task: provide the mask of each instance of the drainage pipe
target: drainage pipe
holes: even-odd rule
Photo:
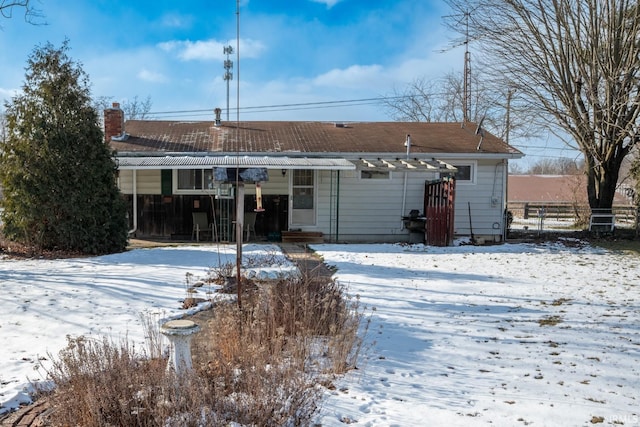
[[[136,232],[138,227],[137,208],[137,170],[133,168],[132,173],[132,182],[133,214],[133,228],[127,234],[131,235]]]
[[[404,224],[402,217],[405,216],[406,204],[407,187],[408,181],[408,173],[409,175],[408,169],[404,172],[403,195],[402,199],[401,222],[401,230],[405,229]],[[411,138],[409,134],[407,134],[405,143],[406,149],[406,159],[409,160],[410,156],[411,142]]]

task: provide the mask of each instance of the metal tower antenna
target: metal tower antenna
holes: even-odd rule
[[[465,42],[464,40],[465,48],[464,64],[463,103],[463,121],[466,122],[470,120],[471,96],[470,88],[471,84],[471,70],[470,63],[469,40],[469,18],[470,14],[467,10],[464,15],[465,17]]]
[[[227,107],[227,121],[229,121],[229,102],[230,82],[233,78],[232,67],[233,69],[233,61],[229,60],[230,55],[234,53],[234,48],[230,45],[223,47],[223,52],[226,56],[226,60],[224,62],[224,66],[225,72],[222,78],[226,81],[227,99],[226,97]]]
[[[471,60],[469,48],[470,41],[469,28],[469,20],[472,13],[467,9],[461,14],[444,16],[445,19],[455,19],[456,27],[462,22],[460,18],[464,18],[465,22],[464,23],[465,27],[464,38],[462,42],[458,42],[440,51],[444,52],[457,47],[463,44],[465,47],[463,77],[463,88],[462,103],[463,121],[462,125],[464,126],[465,122],[469,121],[471,116],[471,68],[470,64]]]

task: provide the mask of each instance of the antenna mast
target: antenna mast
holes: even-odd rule
[[[447,48],[440,52],[445,52],[453,48],[459,47],[463,43],[465,47],[464,59],[463,78],[462,111],[462,127],[470,120],[471,114],[471,69],[470,62],[471,60],[469,48],[470,41],[469,30],[469,21],[471,13],[468,9],[463,12],[465,13],[445,16],[444,19],[451,19],[455,20],[455,24],[450,24],[456,31],[462,22],[460,21],[463,16],[465,20],[465,28],[464,39],[461,43],[457,42],[448,48]]]
[[[230,55],[234,53],[234,48],[230,45],[223,47],[223,52],[226,56],[226,60],[224,62],[224,66],[225,72],[223,78],[226,82],[226,87],[227,93],[226,91],[227,98],[226,96],[227,112],[227,121],[229,121],[229,100],[230,82],[233,78],[232,67],[233,69],[233,61],[229,60]]]
[[[471,73],[470,63],[469,40],[469,14],[468,9],[465,13],[465,39],[464,44],[465,46],[463,80],[463,123],[469,121],[471,114],[470,115],[471,97],[470,87]]]

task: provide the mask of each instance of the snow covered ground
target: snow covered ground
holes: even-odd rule
[[[421,245],[313,245],[326,262],[337,267],[336,278],[367,307],[372,319],[359,369],[335,381],[336,390],[328,391],[317,419],[322,425],[401,426],[505,425],[582,426],[602,421],[604,425],[640,425],[640,257],[610,252],[569,241],[565,244],[509,244],[486,247],[461,246],[438,249]],[[150,313],[166,320],[181,315],[180,300],[185,297],[185,276],[191,272],[196,279],[205,275],[209,267],[234,260],[233,246],[187,246],[171,248],[140,249],[109,256],[66,260],[0,261],[0,401],[3,412],[27,399],[28,378],[39,378],[38,359],[63,348],[66,335],[103,334],[144,342],[139,313]],[[276,254],[273,246],[245,245],[244,256],[269,251],[267,269],[254,262],[250,275],[286,275],[293,267]]]

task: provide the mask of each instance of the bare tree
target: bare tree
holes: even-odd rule
[[[583,170],[583,166],[572,159],[568,158],[542,158],[530,167],[528,172],[529,174],[558,175],[577,175]]]
[[[126,117],[131,120],[142,120],[146,118],[149,113],[151,109],[152,104],[150,96],[148,96],[143,100],[139,99],[137,95],[129,100],[125,100],[122,104],[122,108],[125,113]]]
[[[522,165],[518,163],[513,162],[509,162],[509,175],[522,175],[527,173]]]
[[[146,118],[151,110],[152,104],[150,96],[148,96],[142,101],[136,94],[132,99],[121,102],[121,107],[127,120],[142,120]],[[101,117],[104,110],[110,107],[114,101],[114,98],[109,96],[99,96],[93,98],[92,106],[98,113],[99,117]]]
[[[428,81],[424,78],[417,78],[401,90],[394,90],[393,94],[385,98],[384,103],[390,116],[395,120],[399,121],[420,122],[428,122],[437,121],[437,117],[434,106],[437,102],[438,94],[438,87],[436,83],[432,81]]]
[[[427,80],[423,77],[415,79],[400,91],[396,90],[385,102],[389,115],[395,120],[402,121],[447,122],[462,122],[464,118],[464,86],[462,73],[449,72],[442,79],[434,80]],[[507,124],[507,111],[518,107],[516,103],[513,107],[509,105],[510,91],[507,87],[497,87],[486,83],[482,78],[482,73],[477,72],[471,75],[471,84],[473,88],[471,92],[470,121],[477,123],[482,122],[484,128],[501,138],[507,138],[507,128],[518,137],[529,137],[533,132],[531,128],[531,120],[527,117],[526,110],[514,115],[512,120]]]
[[[16,9],[22,9],[24,13],[25,20],[30,23],[35,23],[38,18],[42,17],[40,11],[32,6],[31,0],[0,0],[0,15],[5,18],[9,19],[13,17],[13,14]]]
[[[468,12],[471,38],[478,40],[491,73],[501,85],[515,88],[524,104],[560,135],[568,134],[583,154],[586,166],[588,199],[591,208],[611,208],[622,161],[639,139],[638,121],[640,110],[639,78],[640,74],[640,6],[636,0],[446,0],[458,12]]]
[[[630,190],[629,189],[628,195],[632,197],[634,203],[640,210],[640,154],[638,154],[633,161],[630,168],[629,174],[633,179],[633,183],[629,186]],[[637,220],[640,221],[640,219]]]

